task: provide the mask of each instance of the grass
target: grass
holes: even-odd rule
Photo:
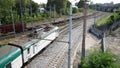
[[[3,40],[0,41],[0,48],[2,44],[3,45],[4,45],[10,42],[11,41],[12,41],[18,38],[19,37],[13,37],[15,38],[11,38]]]
[[[111,15],[110,13],[108,16],[106,16],[103,18],[97,21],[95,25],[98,26],[103,25],[109,23],[107,22],[109,18]]]

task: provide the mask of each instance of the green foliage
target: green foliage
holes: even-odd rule
[[[109,52],[108,51],[103,53],[103,52],[99,50],[95,50],[95,51],[90,53],[87,59],[83,59],[81,62],[81,63],[80,67],[83,68],[120,68],[120,64],[119,66],[120,62],[117,60],[119,60],[116,56]]]
[[[53,6],[56,6],[56,9],[57,13],[61,13],[61,10],[63,13],[63,9],[64,11],[67,5],[68,0],[67,2],[67,0],[48,0],[47,5],[47,9],[50,10],[50,5],[52,9]]]
[[[71,3],[69,3],[71,2],[67,0],[67,4],[66,7],[69,8]]]
[[[86,62],[85,58],[82,58],[81,65],[79,65],[79,68],[89,68],[88,65],[89,67],[87,60]]]
[[[66,8],[66,15],[69,15],[70,13],[70,9],[68,8]]]
[[[0,19],[2,24],[10,23],[11,21],[11,13],[10,9],[13,5],[14,7],[15,1],[13,0],[0,0]]]
[[[32,12],[35,13],[36,13],[39,7],[39,5],[33,1],[32,2]]]
[[[78,8],[74,7],[73,6],[73,11],[71,12],[76,13],[78,12]]]
[[[103,18],[97,21],[97,23],[95,25],[97,26],[104,25],[104,24],[112,22],[112,20],[109,20],[109,19],[111,15],[107,15],[109,16],[106,16]]]
[[[14,22],[17,23],[20,21],[20,18],[16,11],[15,10],[13,14],[14,18]]]
[[[15,23],[20,22],[21,14],[21,10],[22,8],[23,18],[24,16],[24,21],[27,21],[25,20],[29,21],[30,19],[30,10],[29,12],[30,8],[30,0],[0,0],[0,20],[2,24],[11,24],[12,22],[12,18],[11,13],[13,14],[14,20]],[[33,1],[31,2],[32,4],[32,9],[33,15],[36,14],[37,14],[37,12],[39,5]],[[11,10],[11,6],[13,8],[12,13]],[[20,6],[20,2],[21,4],[21,9]],[[32,17],[37,18],[35,16]]]
[[[80,0],[77,6],[79,7],[77,8],[83,8],[84,2],[83,1],[85,0]]]
[[[90,4],[89,7],[92,8],[101,7],[103,5],[101,4],[97,4],[99,3],[95,4]]]
[[[118,9],[118,10],[111,14],[98,21],[97,20],[96,26],[104,25],[105,24],[112,25],[113,23],[118,21],[119,19],[120,21],[120,9]]]
[[[83,8],[78,8],[78,11],[81,12],[83,11]]]

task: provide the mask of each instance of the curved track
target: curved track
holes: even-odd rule
[[[68,44],[69,43],[60,43],[54,42],[47,48],[46,49],[43,53],[39,55],[31,62],[26,66],[29,68],[61,68],[59,67],[67,68],[63,66],[66,66],[64,65],[68,66],[66,65],[68,64],[64,64],[65,62],[67,63],[67,59],[65,58],[67,58]],[[67,34],[69,30],[67,29],[69,29],[68,25],[69,27],[68,23],[67,25],[61,28],[60,35],[57,39],[57,40],[61,40],[63,41],[67,40],[68,42],[68,35],[65,34]],[[77,33],[79,34],[73,34],[74,36],[73,40],[74,39],[76,39],[72,42],[74,46],[75,45],[77,45],[72,47],[75,48],[71,50],[77,51],[78,47],[79,47],[79,43],[78,43],[81,39],[80,40],[81,34],[81,32]],[[78,30],[78,26],[83,26],[82,25],[82,24],[80,20],[74,20],[73,23],[73,28],[75,32],[82,30],[82,27],[80,27]],[[98,14],[97,15],[98,18],[99,16],[102,17],[100,16],[105,14],[100,14],[102,13]],[[75,55],[73,51],[72,53],[73,57]],[[87,18],[91,19],[92,16],[90,16]],[[75,28],[77,28],[77,31],[75,31]],[[90,22],[92,20],[89,20],[89,21]],[[74,60],[73,58],[72,62]]]

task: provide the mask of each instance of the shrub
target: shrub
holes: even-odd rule
[[[117,10],[113,13],[109,15],[98,21],[97,21],[96,25],[98,26],[106,24],[111,25],[116,22],[120,20],[120,9]]]
[[[80,12],[83,12],[83,8],[78,8],[79,13]]]
[[[120,68],[119,63],[120,65],[120,62],[119,62],[117,57],[111,53],[109,52],[108,51],[103,53],[103,52],[99,50],[95,50],[94,52],[90,53],[87,59],[83,59],[81,62],[80,68]]]
[[[73,11],[71,12],[76,13],[78,12],[78,8],[74,7],[73,6]]]

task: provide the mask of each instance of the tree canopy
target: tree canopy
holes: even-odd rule
[[[83,8],[84,2],[83,1],[85,0],[81,0],[79,1],[77,6],[79,7],[77,8]]]
[[[30,12],[30,0],[0,0],[0,22],[3,24],[7,24],[12,23],[11,17],[11,13],[15,14],[13,15],[15,19],[14,18],[15,22],[19,22],[19,20],[21,16],[21,10],[24,16],[25,13],[29,14]],[[37,9],[38,11],[39,5],[33,1],[31,1],[32,5],[32,9],[33,7],[32,12],[35,13],[36,13]],[[12,9],[12,13],[11,11]]]
[[[15,5],[15,1],[13,0],[0,0],[0,21],[3,22],[8,22],[8,19],[10,19],[10,11],[11,7]]]
[[[59,13],[63,11],[67,6],[67,1],[69,0],[48,0],[47,5],[47,9],[50,9],[51,6],[53,9],[54,4],[56,7],[56,11]]]

